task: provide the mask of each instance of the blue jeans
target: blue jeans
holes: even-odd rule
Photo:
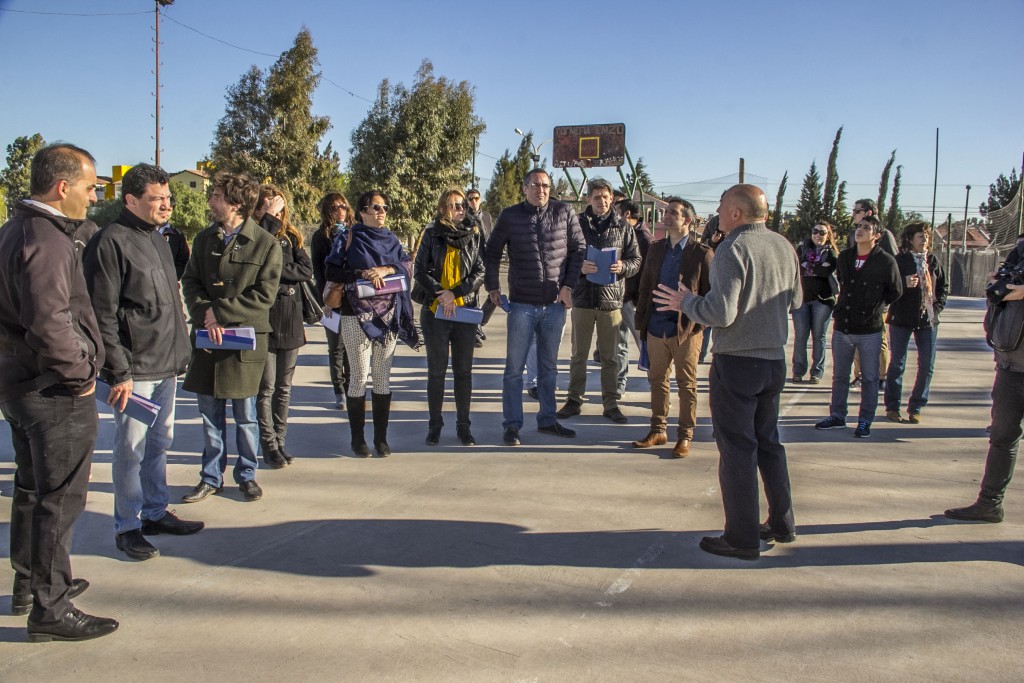
[[[917,374],[913,390],[908,405],[908,413],[920,413],[922,408],[928,403],[929,389],[933,374],[936,348],[937,326],[913,330],[907,327],[889,325],[890,359],[887,371],[884,395],[886,411],[899,411],[902,395],[902,387],[910,337],[913,336],[918,353]]]
[[[503,380],[502,400],[503,406],[503,428],[521,429],[523,425],[522,393],[523,389],[523,372],[531,343],[536,341],[537,359],[537,384],[540,406],[537,416],[538,427],[550,426],[555,423],[555,385],[557,373],[557,355],[566,316],[566,308],[559,302],[546,305],[535,305],[510,302],[510,311],[507,317],[507,354]]]
[[[859,351],[861,362],[861,400],[858,420],[873,423],[878,401],[879,366],[882,332],[858,335],[849,335],[834,329],[832,340],[833,366],[833,376],[830,415],[846,420],[848,412],[848,399],[854,351]]]
[[[810,301],[792,312],[794,328],[794,345],[792,363],[792,372],[794,377],[801,377],[808,372],[807,353],[807,343],[809,335],[812,343],[812,363],[810,369],[810,376],[819,379],[823,376],[825,364],[825,353],[826,335],[832,310],[829,306],[818,301]]]
[[[114,493],[114,527],[117,534],[140,528],[143,520],[158,520],[165,514],[169,497],[166,479],[166,454],[172,443],[175,413],[176,377],[170,377],[163,380],[133,383],[133,393],[152,400],[161,406],[156,422],[151,428],[114,408],[114,436],[112,466],[112,477]]]
[[[617,384],[620,399],[626,389],[629,367],[629,339],[632,338],[639,349],[640,343],[639,337],[635,327],[635,305],[630,301],[625,301],[621,310],[622,318],[619,330],[617,354],[618,372],[618,380]]]
[[[204,441],[201,477],[203,482],[218,488],[223,485],[223,475],[227,465],[227,453],[226,404],[228,399],[218,399],[208,395],[197,394],[198,407],[203,419]],[[242,399],[231,399],[233,415],[236,427],[236,444],[239,453],[233,473],[234,481],[238,484],[255,479],[255,473],[258,467],[257,458],[259,431],[256,410],[256,396]]]

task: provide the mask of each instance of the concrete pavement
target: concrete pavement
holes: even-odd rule
[[[703,365],[698,430],[690,458],[668,460],[669,447],[640,451],[628,444],[647,433],[646,378],[633,367],[623,408],[630,423],[618,426],[601,417],[597,366],[590,366],[591,396],[582,416],[565,421],[580,433],[573,441],[539,434],[529,411],[519,448],[502,447],[500,393],[504,351],[504,314],[497,311],[475,365],[474,448],[457,445],[451,396],[440,447],[426,447],[425,355],[400,346],[393,379],[392,457],[369,460],[349,458],[347,425],[333,406],[321,329],[312,327],[297,370],[288,444],[298,462],[282,471],[259,471],[264,499],[246,504],[235,487],[196,505],[172,504],[182,518],[205,520],[207,528],[195,537],[151,537],[162,557],[132,563],[114,547],[110,469],[112,421],[103,413],[87,510],[76,528],[73,567],[93,584],[75,603],[88,612],[121,620],[117,634],[81,644],[27,644],[23,617],[8,617],[11,570],[5,558],[0,569],[0,678],[8,682],[209,679],[231,681],[687,681],[760,680],[901,681],[1020,680],[1024,665],[1019,635],[1024,616],[1024,492],[1018,478],[1008,494],[1004,524],[957,524],[940,516],[944,508],[974,501],[985,456],[993,362],[983,340],[981,301],[953,298],[942,319],[932,399],[919,426],[876,421],[870,440],[854,440],[851,429],[819,432],[812,425],[827,414],[829,385],[787,385],[780,424],[789,455],[799,539],[767,550],[753,563],[709,556],[696,547],[701,536],[720,533],[722,522],[716,450],[711,440]],[[168,473],[174,502],[198,481],[201,427],[193,395],[182,392]],[[6,557],[13,458],[6,423],[0,429],[0,553]],[[564,335],[558,385],[566,387],[570,339]]]

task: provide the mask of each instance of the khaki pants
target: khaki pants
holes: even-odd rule
[[[697,373],[698,359],[703,338],[701,332],[687,337],[681,344],[677,337],[661,338],[648,335],[647,344],[649,363],[648,377],[651,388],[651,429],[667,431],[667,420],[670,409],[670,369],[674,363],[679,400],[677,440],[693,438],[693,431],[696,424],[697,400]]]
[[[571,311],[572,326],[572,355],[570,367],[569,400],[582,403],[586,388],[586,365],[589,359],[595,328],[597,333],[597,345],[601,360],[601,385],[602,403],[605,410],[617,407],[618,393],[618,352],[619,330],[622,320],[621,310],[606,311],[573,307]]]
[[[881,346],[879,366],[882,379],[884,379],[889,363],[889,350],[886,330],[884,327],[881,334]],[[854,369],[854,378],[858,380],[861,376],[861,366],[859,352],[855,352],[853,365]]]

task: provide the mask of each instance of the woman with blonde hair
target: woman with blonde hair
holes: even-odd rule
[[[837,286],[834,274],[838,255],[833,226],[827,222],[819,221],[812,228],[810,237],[798,248],[803,296],[802,305],[792,312],[794,327],[794,344],[792,362],[792,381],[801,382],[805,373],[810,370],[809,383],[818,384],[824,373],[826,336],[829,322],[836,303]],[[807,360],[807,348],[808,336],[812,342],[812,359],[809,369]]]
[[[427,393],[429,419],[426,444],[438,445],[443,422],[444,383],[450,354],[452,360],[457,436],[463,445],[476,445],[470,429],[470,407],[472,391],[472,366],[478,325],[453,320],[457,307],[478,307],[477,291],[483,283],[482,234],[474,221],[468,216],[466,196],[461,189],[453,188],[443,192],[438,202],[435,219],[424,230],[415,260],[413,300],[422,304],[420,322],[426,348],[428,370]]]
[[[269,337],[269,349],[257,399],[257,414],[264,461],[270,468],[279,469],[292,462],[293,458],[285,449],[285,443],[291,388],[299,350],[306,342],[303,321],[301,282],[311,282],[313,274],[312,261],[304,249],[302,233],[290,222],[288,200],[283,190],[276,185],[266,184],[261,189],[254,217],[262,227],[272,233],[280,244],[282,255],[282,271],[276,299],[269,312],[271,331]]]

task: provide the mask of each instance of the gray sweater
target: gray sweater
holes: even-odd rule
[[[682,301],[682,311],[690,319],[713,328],[713,353],[775,360],[785,359],[785,346],[788,336],[790,311],[801,304],[802,293],[798,260],[794,248],[784,237],[767,229],[764,223],[751,223],[736,228],[725,237],[716,249],[710,272],[710,290],[706,296],[690,295]]]

